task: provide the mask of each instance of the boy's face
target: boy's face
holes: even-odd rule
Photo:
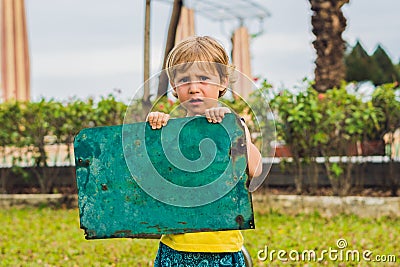
[[[218,106],[218,101],[219,93],[225,89],[227,85],[227,81],[221,81],[219,74],[215,68],[207,68],[199,65],[201,62],[192,65],[184,70],[177,70],[174,79],[171,83],[174,90],[177,94],[179,100],[188,112],[187,116],[203,115],[206,109]]]

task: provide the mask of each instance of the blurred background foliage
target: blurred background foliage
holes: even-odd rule
[[[397,83],[387,83],[376,87],[370,99],[366,101],[360,95],[348,93],[348,84],[344,82],[340,88],[333,88],[324,93],[318,93],[313,87],[313,82],[305,80],[306,88],[295,92],[285,89],[277,91],[264,79],[259,88],[252,93],[247,101],[239,98],[223,99],[222,102],[244,118],[252,133],[253,140],[261,149],[265,157],[274,157],[276,144],[285,144],[288,148],[296,170],[296,188],[299,193],[303,191],[303,169],[311,166],[312,176],[317,180],[319,171],[316,160],[317,157],[325,157],[325,169],[336,194],[344,194],[348,192],[351,180],[351,171],[355,164],[341,159],[333,163],[327,159],[333,156],[355,156],[366,155],[369,141],[377,141],[382,147],[384,134],[394,130],[400,126],[400,115],[399,88]],[[33,167],[42,192],[49,192],[52,186],[52,179],[57,173],[57,168],[46,168],[57,165],[59,153],[51,157],[46,146],[58,151],[63,148],[67,150],[62,161],[73,165],[72,145],[74,137],[82,128],[123,124],[127,109],[132,111],[126,116],[131,118],[135,114],[143,121],[143,116],[140,112],[141,101],[132,101],[129,106],[117,100],[112,94],[96,102],[92,99],[82,100],[76,98],[64,103],[51,100],[41,100],[37,102],[6,102],[0,104],[0,152],[2,167],[1,178],[2,182],[9,176],[10,172],[21,171],[23,167]],[[162,97],[154,101],[152,110],[175,114],[177,117],[184,115],[177,101]]]
[[[384,146],[383,135],[400,127],[400,103],[396,96],[400,89],[397,83],[383,84],[375,89],[370,100],[366,101],[360,96],[347,92],[348,84],[344,83],[340,88],[333,88],[324,93],[318,93],[312,86],[312,81],[305,90],[294,92],[284,89],[271,99],[271,105],[276,115],[277,135],[278,140],[282,140],[288,147],[296,169],[295,181],[297,193],[303,192],[303,168],[311,166],[311,176],[317,179],[319,171],[316,158],[321,157],[325,158],[324,163],[325,169],[335,194],[346,195],[349,191],[351,186],[352,170],[355,164],[346,157],[353,156],[366,156],[376,153],[383,156]],[[370,148],[378,143],[378,150],[372,152]],[[339,156],[338,160],[333,162],[328,159],[333,156]]]
[[[274,157],[276,148],[277,156],[291,157],[296,171],[296,189],[299,193],[304,191],[303,178],[305,168],[311,170],[310,174],[316,182],[321,167],[317,163],[317,158],[324,158],[325,171],[329,178],[335,193],[343,195],[349,191],[352,170],[355,164],[340,157],[338,161],[332,162],[327,159],[333,156],[361,156],[376,153],[384,156],[384,148],[383,138],[385,134],[394,132],[400,125],[400,107],[399,66],[395,65],[382,47],[378,45],[371,57],[363,48],[360,41],[345,54],[346,70],[346,80],[337,88],[332,88],[324,92],[318,92],[314,87],[314,81],[305,79],[303,87],[290,90],[286,88],[278,89],[272,86],[266,79],[258,81],[258,88],[245,100],[239,97],[229,97],[221,99],[222,104],[227,106],[245,120],[252,134],[253,141],[261,150],[264,157]],[[43,192],[49,192],[52,186],[52,179],[57,173],[56,168],[47,168],[56,166],[60,156],[64,157],[61,161],[68,162],[70,166],[74,163],[72,147],[74,137],[82,128],[114,125],[144,121],[147,114],[144,114],[141,99],[134,100],[128,105],[121,101],[117,101],[115,95],[111,94],[96,101],[91,98],[84,100],[74,98],[63,102],[42,99],[36,102],[21,102],[11,101],[0,103],[0,167],[1,189],[12,172],[23,172],[23,167],[32,167]],[[163,96],[152,101],[152,111],[170,113],[172,117],[184,116],[184,111],[177,100]],[[360,93],[362,86],[367,82],[371,82],[367,93]],[[288,150],[287,155],[281,155],[283,144]],[[373,151],[369,148],[377,144],[378,150]],[[49,155],[49,145],[53,150],[53,157]],[[62,149],[68,153],[56,153]]]

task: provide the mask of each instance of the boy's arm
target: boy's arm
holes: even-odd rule
[[[248,166],[249,174],[250,178],[259,176],[262,172],[262,159],[261,154],[257,147],[252,143],[251,139],[250,132],[245,123],[244,122],[242,123],[245,129],[246,141],[247,148]]]
[[[241,121],[245,129],[246,140],[247,150],[248,164],[249,174],[250,178],[259,176],[262,172],[262,159],[261,154],[256,146],[251,142],[251,138],[249,130],[242,119]],[[224,107],[217,107],[213,108],[205,110],[205,115],[207,119],[210,123],[220,123],[224,117],[226,113],[231,113],[231,109]]]

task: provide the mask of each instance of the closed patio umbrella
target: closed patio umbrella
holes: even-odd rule
[[[235,30],[232,39],[232,61],[236,68],[240,72],[245,75],[238,75],[237,80],[232,86],[235,92],[239,94],[242,98],[247,99],[252,90],[252,85],[251,61],[249,41],[249,35],[248,31],[246,27],[242,26]]]
[[[195,34],[194,11],[193,9],[182,6],[179,20],[177,30],[176,28],[175,44],[186,38]]]
[[[1,18],[1,40],[0,44],[1,48],[1,80],[2,94],[1,98],[5,101],[13,99],[23,101],[30,99],[30,69],[26,20],[24,0],[0,0]]]

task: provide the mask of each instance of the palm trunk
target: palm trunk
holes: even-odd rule
[[[314,87],[317,91],[322,93],[329,89],[340,86],[345,77],[344,55],[345,51],[345,42],[342,38],[342,34],[346,27],[346,20],[341,9],[343,5],[349,2],[351,0],[309,0],[313,13],[312,20],[313,32],[317,39],[313,43],[313,44],[317,54],[315,73],[315,83]]]

